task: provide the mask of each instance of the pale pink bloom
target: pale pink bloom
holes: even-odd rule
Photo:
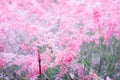
[[[78,76],[80,79],[84,79],[85,69],[81,66],[79,67],[78,68]]]

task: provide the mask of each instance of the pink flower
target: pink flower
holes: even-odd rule
[[[4,64],[4,62],[1,58],[0,60],[0,68],[2,68]]]
[[[29,51],[30,48],[29,47],[27,43],[21,43],[21,47],[23,51]]]
[[[84,79],[85,70],[84,69],[81,65],[79,68],[78,66],[78,75],[80,79]]]
[[[62,63],[65,64],[69,63],[70,62],[74,59],[74,55],[69,51],[65,51],[65,53],[63,50],[62,57]]]

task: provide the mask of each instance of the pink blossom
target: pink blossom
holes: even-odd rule
[[[0,68],[1,68],[4,66],[4,62],[1,58],[0,60]]]
[[[119,6],[120,1],[118,0],[92,0],[94,1],[88,0],[0,0],[0,50],[1,54],[4,58],[3,62],[1,61],[0,64],[2,67],[4,61],[4,63],[15,64],[19,66],[23,65],[21,69],[22,70],[26,70],[27,68],[30,74],[29,77],[33,77],[33,80],[39,74],[38,63],[38,54],[40,54],[41,58],[42,70],[43,74],[45,72],[47,68],[65,64],[68,66],[70,62],[72,62],[74,59],[78,54],[80,50],[80,46],[85,42],[92,42],[92,41],[98,44],[100,43],[100,39],[103,38],[104,39],[103,43],[105,44],[109,43],[110,37],[114,36],[120,39],[120,27],[119,29],[120,21],[120,4]],[[78,68],[78,76],[82,79],[84,79],[84,69],[82,68]],[[38,50],[37,46],[46,46],[46,48],[43,53],[39,53]],[[90,32],[94,33],[92,35],[88,35],[89,31]],[[62,66],[61,70],[66,67]],[[60,76],[63,75],[62,71],[60,75]],[[66,71],[64,72],[67,72],[67,68]]]
[[[84,69],[81,65],[78,69],[78,75],[80,79],[84,80],[85,69],[84,71]]]

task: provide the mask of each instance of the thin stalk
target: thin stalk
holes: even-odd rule
[[[102,44],[102,43],[104,39],[103,40],[101,33],[102,35],[101,27],[99,26],[98,28],[100,36],[100,64],[98,69],[98,73],[100,73],[103,61],[102,59],[103,57]]]
[[[101,39],[100,46],[100,64],[98,69],[98,73],[100,73],[103,62],[102,58],[103,60],[103,58],[102,45],[102,41]]]
[[[41,73],[41,57],[39,53],[38,52],[38,57],[39,69],[40,80],[42,80]]]

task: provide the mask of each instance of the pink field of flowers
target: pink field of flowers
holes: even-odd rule
[[[0,0],[0,80],[120,80],[120,0]]]

